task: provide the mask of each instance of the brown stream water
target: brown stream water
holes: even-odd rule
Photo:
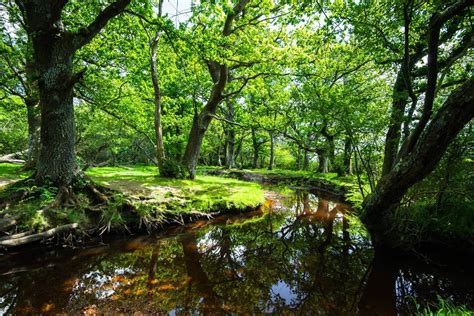
[[[438,295],[453,303],[474,307],[473,274],[467,265],[445,266],[374,254],[368,235],[361,224],[351,215],[349,206],[320,198],[314,193],[300,192],[289,198],[268,200],[262,209],[251,213],[219,217],[211,221],[201,221],[182,227],[169,228],[156,235],[110,237],[101,244],[80,249],[38,247],[0,253],[0,314],[78,313],[130,313],[139,312],[147,314],[259,314],[264,313],[318,315],[378,315],[413,314],[417,309],[438,302]]]

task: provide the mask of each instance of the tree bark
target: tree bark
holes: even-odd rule
[[[41,110],[41,144],[38,157],[36,179],[39,184],[48,180],[58,186],[69,186],[75,174],[75,129],[73,103],[73,86],[82,76],[83,72],[73,74],[73,61],[74,53],[81,47],[90,42],[95,35],[105,26],[109,19],[121,13],[131,0],[118,0],[102,10],[93,22],[75,33],[66,31],[61,20],[61,13],[67,1],[60,1],[54,2],[39,0],[24,1],[16,0],[25,21],[27,33],[31,38],[34,54],[34,71],[38,78],[38,87]]]
[[[274,161],[274,131],[272,130],[269,131],[270,145],[270,156],[269,161],[268,170],[272,170],[273,169]]]
[[[157,31],[154,37],[151,42],[151,55],[150,59],[151,71],[151,75],[154,92],[154,122],[156,142],[156,155],[159,169],[162,170],[165,157],[165,151],[164,146],[161,119],[161,90],[158,78],[157,63],[157,50],[160,36],[161,32]]]
[[[195,179],[196,169],[198,161],[201,147],[204,136],[208,128],[210,123],[215,115],[217,108],[223,98],[223,93],[228,81],[228,69],[227,65],[219,63],[215,61],[208,61],[207,64],[213,83],[214,83],[210,97],[208,101],[200,113],[195,113],[186,148],[183,158],[183,164],[186,166],[188,173],[190,179]],[[233,7],[232,11],[227,14],[222,33],[222,36],[226,37],[232,34],[232,26],[236,18],[244,9],[249,0],[241,0]]]
[[[235,130],[231,123],[229,125],[227,135],[226,161],[226,167],[227,169],[231,169],[235,167]],[[226,118],[229,122],[233,122],[234,120],[234,105],[232,101],[231,100],[227,100],[226,105],[227,105],[227,109]]]
[[[364,202],[365,215],[364,221],[374,237],[374,243],[390,244],[390,239],[387,233],[390,229],[390,217],[394,209],[398,204],[403,196],[411,186],[423,179],[433,171],[449,145],[461,130],[474,116],[474,76],[452,93],[438,111],[422,134],[418,142],[411,152],[397,163],[378,183],[374,191]]]
[[[322,149],[317,152],[319,160],[318,172],[323,173],[327,173],[329,172],[328,159],[328,155],[326,149]]]
[[[259,150],[259,143],[257,139],[256,134],[255,128],[252,127],[251,131],[252,137],[253,153],[253,157],[252,168],[254,169],[258,168]]]
[[[39,32],[33,39],[37,68],[40,76],[39,83],[39,89],[41,108],[41,145],[38,159],[36,180],[41,183],[48,179],[57,185],[69,185],[74,177],[75,167],[75,128],[73,104],[73,52],[70,41],[56,37],[53,32]]]
[[[305,148],[304,153],[303,170],[306,171],[308,170],[309,166],[309,154],[308,149],[307,151]]]
[[[352,158],[351,160],[352,154],[352,146],[350,137],[346,137],[345,139],[344,146],[343,169],[344,175],[351,175],[352,173]]]
[[[382,170],[382,176],[383,176],[389,173],[395,162],[399,146],[401,134],[401,126],[402,126],[405,108],[408,102],[408,89],[405,83],[405,68],[402,66],[397,75],[396,81],[394,86],[392,108],[389,127],[387,132],[385,141],[384,158]]]
[[[34,64],[32,58],[26,61],[25,67],[26,79],[27,82],[25,102],[27,110],[28,134],[28,143],[27,158],[23,170],[35,169],[39,151],[40,139],[40,113],[38,89],[35,78],[36,78]]]

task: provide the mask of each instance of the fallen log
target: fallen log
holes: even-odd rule
[[[1,157],[0,158],[0,163],[13,163],[17,164],[15,163],[21,164],[25,163],[25,160],[17,159],[9,159]]]
[[[24,163],[25,161],[26,160],[22,159],[25,155],[26,151],[21,151],[23,152],[18,152],[0,156],[0,163]]]
[[[0,242],[1,241],[9,239],[15,239],[27,236],[33,233],[33,231],[29,230],[31,231],[28,231],[11,235],[8,235],[0,238]]]
[[[67,232],[75,229],[80,226],[76,223],[72,224],[69,224],[56,227],[40,233],[24,236],[17,238],[10,238],[0,241],[0,247],[4,247],[8,248],[27,244],[36,241],[49,238],[61,233]]]

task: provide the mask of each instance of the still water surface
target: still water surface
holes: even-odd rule
[[[375,315],[412,314],[416,309],[414,300],[423,305],[435,303],[439,294],[454,303],[474,306],[473,275],[468,268],[426,264],[375,255],[367,234],[360,223],[351,216],[347,205],[320,198],[314,193],[299,192],[288,198],[278,196],[268,200],[262,209],[248,214],[219,217],[211,221],[200,221],[184,227],[170,228],[156,236],[117,237],[102,244],[84,249],[40,249],[0,255],[0,314],[75,313],[126,313],[213,314],[257,314],[264,313],[318,315],[349,315],[362,314]]]

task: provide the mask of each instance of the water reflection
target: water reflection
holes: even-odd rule
[[[27,253],[10,253],[0,257],[0,313],[26,314],[31,313],[64,312],[74,313],[131,312],[184,314],[275,313],[337,315],[406,313],[412,301],[408,296],[413,296],[420,302],[428,303],[436,299],[436,294],[447,294],[457,302],[472,304],[473,298],[468,289],[472,280],[467,273],[460,279],[434,271],[409,265],[402,266],[391,258],[374,254],[367,236],[360,223],[349,216],[349,206],[322,199],[308,192],[299,192],[290,199],[269,200],[263,210],[238,216],[221,217],[212,222],[198,222],[183,228],[174,228],[156,237],[145,236],[110,242],[105,246],[79,250],[31,251]]]

